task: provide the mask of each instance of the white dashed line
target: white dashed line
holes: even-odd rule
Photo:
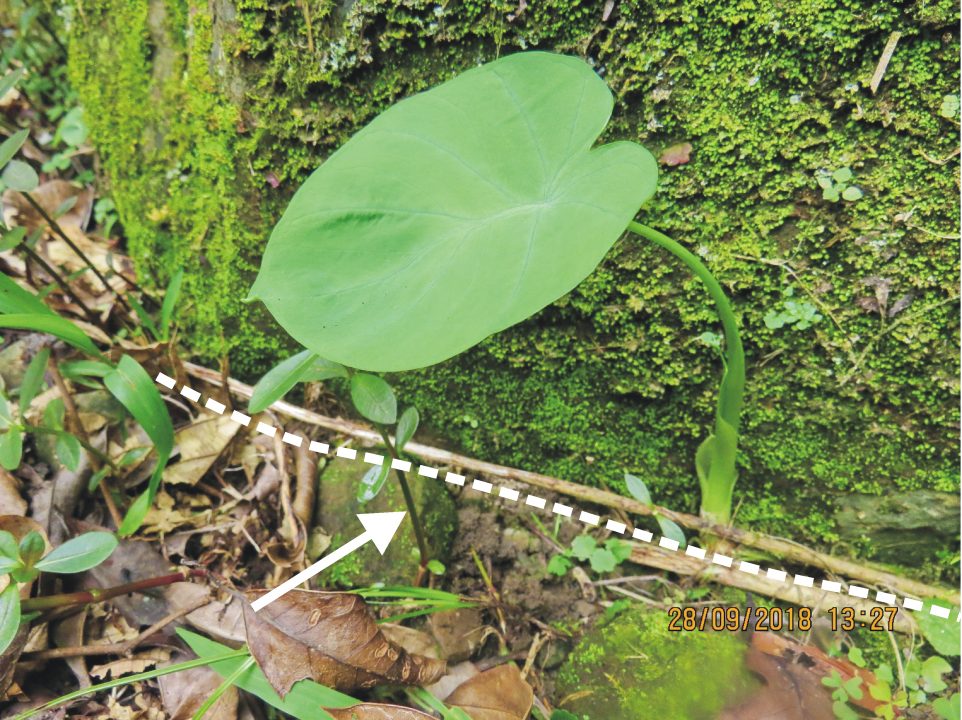
[[[601,523],[601,516],[579,509],[577,518],[584,524],[595,526]],[[898,606],[899,598],[894,594],[880,590],[875,593],[878,603]],[[517,502],[520,498],[519,491],[503,486],[498,486],[497,497]],[[154,381],[169,390],[175,390],[177,384],[174,378],[159,371]],[[621,534],[627,533],[627,524],[608,518],[603,526],[609,531]],[[788,575],[784,570],[769,568],[764,572],[767,579],[778,582],[786,582]],[[476,478],[470,486],[481,493],[491,494],[495,487],[492,483]],[[524,505],[544,510],[547,505],[546,499],[528,493]],[[651,532],[635,527],[631,532],[632,539],[650,543],[655,538]],[[192,402],[200,404],[201,394],[185,384],[178,393]],[[570,518],[576,509],[555,501],[551,511],[555,514]],[[900,600],[906,610],[920,611],[925,606],[921,600],[906,597]],[[822,579],[820,586],[824,591],[842,593],[842,582]],[[418,466],[417,475],[435,479],[440,472],[437,468],[422,464]],[[227,406],[209,397],[203,406],[217,414],[224,414]],[[247,428],[253,419],[249,416],[236,410],[231,412],[230,419]],[[946,619],[950,616],[952,609],[933,604],[928,608],[931,615]],[[869,589],[858,585],[848,585],[848,595],[859,598],[868,598]],[[714,552],[710,563],[732,568],[733,558]],[[757,576],[761,569],[757,564],[740,560],[738,570]],[[281,441],[300,448],[305,438],[285,431]],[[802,587],[814,587],[815,579],[804,575],[793,575],[793,584]],[[341,447],[336,450],[336,457],[357,460],[357,450],[349,447]],[[464,486],[465,476],[449,471],[444,474],[446,483]],[[308,448],[313,452],[327,454],[330,450],[330,444],[311,440]],[[411,471],[413,463],[395,458],[391,460],[390,467],[405,472]],[[363,460],[373,465],[383,465],[385,456],[365,451]],[[705,560],[705,549],[689,545],[684,549],[687,556]],[[678,541],[661,536],[657,545],[678,552],[680,545]],[[256,432],[275,437],[277,428],[263,422],[257,422]],[[962,619],[962,613],[957,613],[958,619]]]

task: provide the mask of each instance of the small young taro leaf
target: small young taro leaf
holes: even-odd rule
[[[318,356],[309,350],[305,350],[281,362],[265,374],[255,386],[248,408],[250,413],[259,413],[281,398],[297,384],[310,369]]]
[[[625,480],[629,493],[638,501],[646,505],[652,505],[652,498],[644,482],[639,478],[629,473],[625,472]]]
[[[57,437],[55,448],[56,455],[60,462],[70,471],[75,472],[79,469],[82,455],[82,447],[80,441],[74,435],[67,433],[63,433]]]
[[[334,720],[323,708],[340,708],[349,707],[358,703],[356,699],[307,679],[296,682],[283,699],[273,689],[261,669],[255,665],[242,673],[234,682],[236,686],[255,695],[279,710],[301,720]],[[180,637],[200,658],[215,657],[225,654],[230,648],[183,628],[175,630]],[[211,668],[223,677],[229,677],[246,660],[242,656],[210,664]]]
[[[135,359],[125,355],[120,359],[115,370],[104,378],[104,385],[124,406],[144,429],[148,436],[154,443],[157,454],[157,463],[149,482],[148,489],[131,505],[118,532],[122,535],[127,535],[135,531],[142,522],[158,488],[163,470],[173,448],[174,436],[172,424],[164,403],[151,378]]]
[[[408,443],[415,433],[419,424],[419,411],[413,406],[405,410],[398,421],[396,431],[395,449],[400,453],[404,446]]]
[[[386,462],[379,466],[374,466],[370,467],[360,481],[357,492],[357,499],[360,504],[365,504],[375,498],[381,491],[389,474],[390,464]]]
[[[626,141],[591,149],[613,110],[612,93],[589,65],[577,58],[539,52],[515,54],[472,69],[429,91],[407,98],[382,113],[330,157],[298,190],[271,236],[249,299],[260,299],[293,337],[318,354],[356,368],[374,371],[406,370],[435,364],[526,318],[573,289],[596,267],[656,186],[657,163],[643,147]]]
[[[39,183],[39,179],[35,170],[28,164],[22,161],[16,160],[11,160],[6,166],[0,174],[0,179],[9,189],[21,192],[30,192],[36,189]]]
[[[11,582],[0,594],[0,654],[4,653],[18,632],[21,616],[19,590],[17,583]]]
[[[13,157],[24,143],[29,134],[29,129],[23,129],[7,138],[0,146],[0,168],[3,168]]]
[[[25,414],[35,396],[41,389],[50,353],[50,348],[44,348],[36,354],[30,363],[23,377],[20,389],[19,405],[21,416]]]
[[[69,540],[54,549],[35,564],[36,568],[44,572],[61,573],[78,573],[89,569],[98,565],[106,559],[117,546],[118,542],[113,533],[97,531],[85,533]]]
[[[367,373],[356,373],[351,377],[350,386],[351,399],[355,407],[361,415],[375,423],[384,424],[394,423],[397,418],[397,402],[393,391],[388,383],[378,376]]]
[[[18,426],[11,426],[8,430],[0,435],[0,464],[4,469],[12,471],[18,468],[21,460],[23,445],[23,432]]]

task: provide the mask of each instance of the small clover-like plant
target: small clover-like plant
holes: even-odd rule
[[[704,284],[718,312],[724,339],[724,368],[713,430],[699,448],[696,461],[702,486],[702,514],[718,523],[729,522],[746,364],[735,315],[721,286],[697,256],[664,234],[633,221],[640,208],[656,192],[657,162],[646,149],[631,141],[594,145],[608,122],[614,103],[610,90],[589,65],[577,58],[541,52],[522,52],[476,67],[433,89],[402,100],[379,115],[338,150],[300,187],[273,231],[248,299],[262,301],[277,320],[307,351],[270,374],[275,391],[287,392],[322,358],[362,373],[401,371],[437,364],[524,320],[567,293],[591,273],[626,230],[674,254]],[[384,433],[390,413],[367,416],[354,387],[361,375],[350,375],[351,396],[357,408]],[[381,476],[373,472],[366,485],[375,490]]]
[[[783,293],[785,298],[780,309],[769,311],[764,317],[764,323],[768,329],[779,329],[786,326],[791,326],[798,330],[804,330],[821,321],[822,317],[815,305],[808,301],[795,299],[793,288],[789,287]]]
[[[5,530],[0,530],[0,577],[8,576],[8,582],[0,594],[0,654],[5,651],[16,635],[21,622],[20,597],[18,583],[30,583],[42,572],[61,574],[70,574],[82,572],[100,564],[114,551],[118,541],[112,533],[98,531],[85,533],[69,540],[48,552],[45,539],[39,532],[33,530],[25,534],[19,543],[13,534]]]
[[[584,534],[573,539],[570,547],[550,559],[547,568],[548,572],[559,577],[564,576],[570,569],[576,561],[587,562],[595,573],[605,573],[612,572],[619,565],[629,558],[631,553],[630,543],[614,538],[609,538],[603,545],[599,545],[596,539],[592,535]]]
[[[863,197],[863,191],[856,185],[852,184],[854,175],[851,169],[845,166],[832,171],[821,169],[815,172],[816,181],[822,190],[823,199],[837,203],[840,199],[851,202],[857,201]]]

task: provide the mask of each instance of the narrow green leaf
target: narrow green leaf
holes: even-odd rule
[[[253,414],[263,411],[273,403],[281,398],[294,387],[311,368],[317,356],[309,350],[304,350],[278,364],[262,377],[255,386],[251,399],[248,404],[248,411]]]
[[[21,460],[23,445],[23,432],[18,426],[11,426],[6,432],[0,435],[0,464],[4,469],[12,471],[18,468]]]
[[[42,425],[46,428],[58,431],[63,430],[64,425],[65,407],[62,398],[57,397],[50,401],[43,410]]]
[[[324,380],[332,378],[348,378],[349,374],[347,368],[342,364],[321,358],[317,357],[312,366],[302,377],[302,381],[307,382]]]
[[[173,313],[180,296],[184,272],[182,268],[177,270],[171,278],[166,290],[160,313],[160,330],[163,340],[168,341]]]
[[[0,430],[3,430],[9,427],[14,423],[14,419],[9,402],[1,390],[0,392]]]
[[[43,348],[31,361],[24,375],[20,390],[19,405],[21,416],[25,414],[34,398],[41,389],[50,355],[50,348]]]
[[[87,488],[89,493],[94,492],[99,486],[110,470],[109,466],[106,465],[92,475],[88,481]]]
[[[357,499],[360,504],[364,504],[374,499],[380,492],[384,486],[390,470],[390,463],[385,462],[380,466],[371,466],[360,481],[357,492]]]
[[[23,288],[6,274],[0,273],[0,313],[5,314],[35,314],[35,313],[52,315],[54,314],[37,296]]]
[[[359,700],[307,679],[296,682],[288,693],[283,699],[275,692],[259,667],[255,665],[240,675],[235,682],[238,687],[257,696],[279,710],[302,720],[331,719],[331,715],[322,708],[345,708],[358,704]],[[230,648],[183,628],[178,628],[177,633],[200,658],[216,657],[230,650]],[[210,666],[223,677],[227,677],[244,662],[243,656],[236,659],[226,660]]]
[[[157,464],[149,482],[147,491],[131,507],[119,531],[123,535],[128,535],[140,526],[158,488],[163,471],[173,447],[174,433],[169,414],[153,381],[136,360],[126,355],[119,360],[116,370],[104,377],[104,385],[124,406],[144,429],[148,436],[154,443],[157,455]]]
[[[107,363],[89,360],[79,360],[60,363],[59,368],[64,377],[72,380],[85,377],[92,377],[103,378],[113,371],[113,367]]]
[[[652,498],[644,482],[639,478],[629,473],[625,472],[625,480],[629,493],[638,501],[646,505],[652,505]]]
[[[733,488],[737,478],[736,459],[738,436],[733,427],[720,417],[716,417],[715,432],[711,448],[711,459],[707,482],[703,489],[701,507],[702,513],[717,522],[724,523],[730,518]]]
[[[3,97],[9,90],[15,86],[18,81],[22,78],[26,71],[25,67],[20,67],[7,75],[0,79],[0,97]]]
[[[72,472],[76,472],[80,466],[83,450],[80,441],[74,435],[65,432],[57,436],[55,447],[56,456],[65,467]]]
[[[81,350],[95,356],[101,356],[100,351],[81,329],[69,321],[54,314],[38,313],[28,314],[10,314],[0,315],[0,327],[31,330],[49,334],[59,338]]]
[[[6,166],[0,174],[0,178],[8,188],[17,191],[26,193],[35,190],[39,184],[39,179],[37,174],[31,165],[19,160],[11,160]]]
[[[29,129],[23,129],[7,138],[0,146],[0,168],[4,167],[14,156],[19,150],[29,135]]]
[[[708,480],[710,472],[713,449],[714,435],[709,435],[699,446],[695,455],[695,462],[696,472],[700,485],[702,495],[706,495],[708,484]]]
[[[402,414],[397,424],[395,446],[399,454],[414,435],[419,425],[419,411],[413,406],[406,409]]]
[[[131,306],[134,310],[141,324],[149,333],[154,340],[160,341],[160,335],[158,330],[152,319],[147,311],[139,301],[131,295],[127,295],[127,299]]]
[[[112,553],[119,543],[113,533],[97,531],[85,533],[69,540],[54,549],[42,559],[35,563],[35,567],[43,572],[60,573],[77,573],[87,570],[100,564]]]
[[[10,583],[0,594],[0,654],[4,653],[10,645],[18,631],[21,617],[19,591],[16,583]]]
[[[369,420],[381,424],[393,424],[397,418],[397,402],[393,391],[388,383],[378,376],[367,373],[357,373],[351,377],[350,390],[353,404],[360,414]]]
[[[21,568],[22,564],[18,558],[13,558],[0,555],[0,575],[8,574]]]

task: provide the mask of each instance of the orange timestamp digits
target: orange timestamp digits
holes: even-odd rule
[[[769,608],[765,607],[755,607],[741,608],[734,606],[674,607],[668,609],[669,621],[668,630],[676,632],[689,631],[783,631],[809,631],[812,626],[812,609],[808,607]]]

